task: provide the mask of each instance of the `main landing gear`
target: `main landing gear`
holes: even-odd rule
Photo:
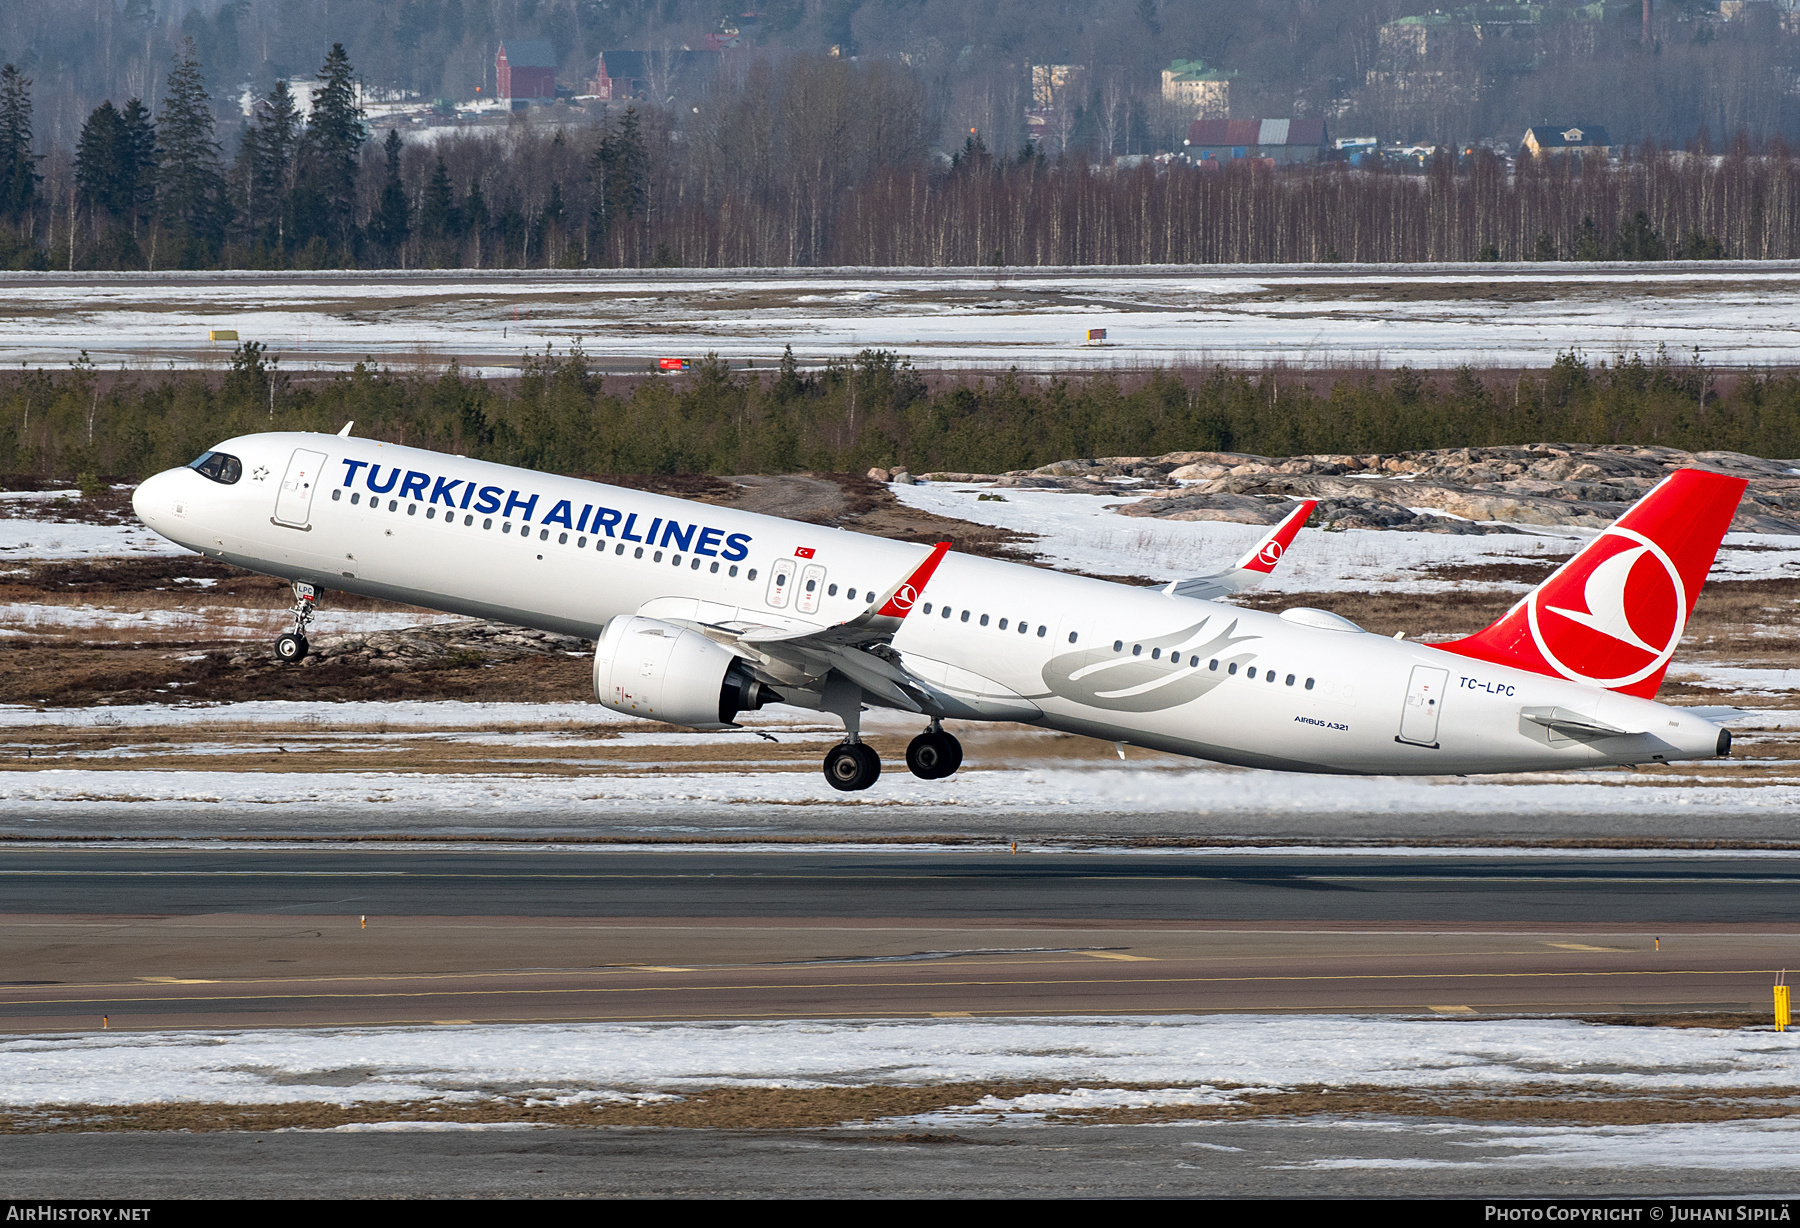
[[[282,635],[275,641],[275,652],[278,659],[284,663],[297,663],[306,657],[309,650],[306,631],[315,613],[316,592],[313,585],[295,581],[293,588],[295,603],[289,612],[293,615],[295,622],[294,631]]]
[[[927,780],[944,778],[953,774],[962,764],[963,752],[960,741],[946,732],[934,721],[930,727],[911,741],[906,752],[907,765],[914,775]]]
[[[830,750],[824,759],[824,773],[829,784],[840,791],[859,791],[869,788],[880,777],[881,765],[877,753],[866,744],[857,741],[841,743]]]
[[[827,781],[836,789],[847,792],[867,789],[877,781],[881,773],[881,762],[876,752],[853,733],[848,740],[832,748],[824,759],[824,773]],[[961,764],[964,755],[960,742],[937,726],[934,721],[933,726],[913,739],[906,751],[907,765],[914,775],[927,780],[949,777]]]

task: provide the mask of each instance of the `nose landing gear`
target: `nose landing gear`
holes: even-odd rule
[[[305,633],[315,613],[316,592],[312,585],[295,581],[293,588],[296,602],[289,612],[293,615],[295,622],[294,631],[282,635],[275,641],[276,657],[284,663],[298,663],[308,654],[309,648]]]
[[[923,779],[941,779],[951,775],[962,765],[963,751],[959,740],[946,732],[934,721],[930,727],[911,741],[906,752],[907,765],[914,774]]]

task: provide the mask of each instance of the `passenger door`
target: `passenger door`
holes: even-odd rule
[[[784,558],[775,560],[770,569],[771,574],[766,599],[768,605],[773,608],[783,608],[788,604],[796,565],[791,559]]]
[[[309,528],[310,503],[327,458],[325,453],[297,448],[292,455],[278,491],[274,520],[278,523],[294,527]]]
[[[1398,741],[1436,748],[1437,731],[1449,675],[1448,670],[1416,665],[1412,670],[1401,719]]]

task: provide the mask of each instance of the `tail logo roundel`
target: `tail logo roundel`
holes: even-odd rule
[[[903,610],[909,610],[914,604],[917,598],[916,590],[912,584],[907,583],[900,586],[894,593],[891,599],[893,605]]]
[[[1668,554],[1650,538],[1630,529],[1614,526],[1603,533],[1572,567],[1534,591],[1526,601],[1530,631],[1537,648],[1556,671],[1567,678],[1610,688],[1629,686],[1661,670],[1671,658],[1684,632],[1689,604],[1680,573]]]
[[[1284,553],[1284,544],[1278,540],[1270,540],[1263,545],[1257,556],[1258,560],[1272,568],[1277,563]]]

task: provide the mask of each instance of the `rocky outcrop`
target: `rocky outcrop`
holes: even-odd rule
[[[1326,455],[1277,458],[1226,452],[1178,452],[1157,456],[1067,460],[1006,474],[930,473],[924,479],[1104,495],[1130,492],[1149,496],[1116,509],[1126,516],[1271,524],[1298,498],[1320,499],[1314,526],[1458,533],[1506,532],[1513,526],[1602,527],[1673,470],[1691,466],[1732,473],[1750,482],[1732,531],[1800,535],[1800,462],[1764,459],[1731,452],[1690,452],[1653,446],[1540,444],[1511,447],[1449,449],[1396,454]]]
[[[480,620],[469,620],[413,627],[402,630],[311,636],[308,656],[301,662],[302,668],[342,664],[366,668],[416,669],[436,665],[485,665],[534,656],[584,654],[592,650],[592,642],[581,638]],[[235,653],[229,660],[233,666],[252,666],[273,660],[272,648],[258,644]]]

